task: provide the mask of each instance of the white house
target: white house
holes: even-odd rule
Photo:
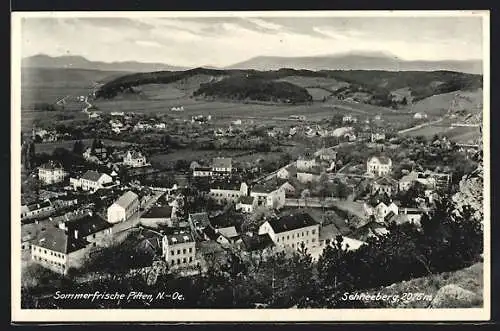
[[[143,154],[137,151],[128,151],[124,157],[123,161],[123,165],[135,168],[138,167],[142,167],[148,165],[146,158]]]
[[[391,215],[398,215],[399,209],[397,205],[393,202],[389,203],[388,205],[383,202],[379,202],[376,206],[373,207],[366,204],[364,206],[368,216],[374,216],[375,220],[378,222],[383,222],[386,217],[391,213],[393,214]]]
[[[296,191],[295,187],[288,182],[284,182],[280,187],[285,192],[285,196],[292,195],[293,195],[297,192]]]
[[[175,234],[167,235],[163,236],[162,241],[162,250],[165,260],[170,268],[176,269],[188,267],[196,265],[197,261],[196,256],[196,244],[194,238],[190,234],[184,233]]]
[[[41,182],[46,185],[58,183],[63,181],[67,175],[67,173],[64,169],[60,163],[51,160],[48,162],[42,165],[38,168],[38,177]]]
[[[113,224],[125,221],[127,219],[136,212],[138,211],[140,205],[138,196],[133,192],[129,191],[125,193],[117,200],[107,209],[107,218],[108,222]]]
[[[218,157],[213,159],[212,166],[212,173],[231,173],[232,171],[232,159],[230,158]]]
[[[399,189],[402,191],[406,191],[416,183],[420,183],[421,184],[425,187],[433,189],[437,186],[437,183],[435,178],[431,176],[427,176],[421,173],[415,171],[411,171],[408,175],[403,176],[399,181]]]
[[[372,184],[372,191],[371,189],[372,194],[379,193],[384,194],[384,193],[390,196],[393,194],[397,187],[397,181],[393,180],[392,178],[386,177],[380,177],[375,180]]]
[[[211,177],[212,175],[212,168],[210,167],[202,167],[200,166],[193,169],[193,177]]]
[[[74,189],[80,188],[85,191],[96,191],[100,189],[104,188],[104,186],[113,182],[112,177],[106,174],[97,172],[92,170],[88,170],[81,178],[70,178],[70,185],[72,185]]]
[[[310,183],[317,182],[320,180],[321,174],[321,169],[317,167],[315,167],[308,170],[302,170],[297,172],[297,180],[301,183],[305,184],[306,183]]]
[[[426,113],[418,112],[414,114],[414,119],[423,119],[427,118],[427,114]]]
[[[267,187],[259,186],[255,186],[251,189],[250,196],[255,198],[257,201],[257,206],[263,206],[268,208],[277,209],[282,208],[285,204],[285,190],[280,187],[276,188]]]
[[[323,148],[314,153],[314,156],[319,158],[320,160],[327,161],[333,161],[336,159],[337,153],[336,151],[330,148]]]
[[[368,159],[367,164],[367,173],[371,175],[382,176],[389,174],[392,170],[392,161],[390,158],[383,156],[373,156]]]
[[[355,123],[357,122],[357,118],[352,116],[353,115],[344,115],[342,119],[342,122],[345,123]]]
[[[372,132],[371,135],[371,142],[376,142],[383,141],[387,138],[386,137],[385,133],[381,132]]]
[[[282,179],[289,179],[295,177],[296,177],[297,171],[296,167],[292,165],[289,165],[289,166],[281,168],[276,174],[277,178]]]
[[[308,157],[304,156],[302,156],[298,158],[296,162],[296,166],[297,170],[306,170],[316,166],[316,160],[313,158]]]
[[[238,202],[236,206],[236,210],[238,210],[242,212],[243,213],[253,213],[255,209],[257,201],[256,197],[250,196],[242,196]]]
[[[240,197],[248,195],[248,185],[244,182],[237,182],[221,180],[222,181],[216,181],[212,183],[210,188],[209,195],[211,197],[219,204],[224,204],[231,201],[236,203]]]
[[[299,213],[286,215],[267,221],[260,226],[258,232],[259,235],[268,234],[278,248],[283,249],[300,249],[302,244],[309,250],[312,250],[320,245],[319,236],[319,225],[308,213]]]

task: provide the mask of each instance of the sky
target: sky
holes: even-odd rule
[[[21,25],[22,57],[43,54],[52,56],[71,55],[83,56],[89,60],[106,62],[123,61],[156,62],[180,66],[214,66],[223,67],[243,61],[256,56],[305,56],[328,55],[355,52],[379,52],[406,60],[465,60],[482,58],[482,17],[302,17],[257,17],[53,17],[24,17]]]

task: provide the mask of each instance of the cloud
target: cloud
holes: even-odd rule
[[[135,43],[140,46],[149,47],[162,47],[163,45],[158,42],[154,41],[146,40],[136,40]]]
[[[270,22],[262,19],[256,18],[246,18],[246,22],[247,21],[251,23],[264,30],[273,31],[279,31],[283,30],[284,27],[282,25]]]

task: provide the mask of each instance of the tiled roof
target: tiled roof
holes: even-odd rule
[[[32,211],[48,207],[52,205],[50,201],[43,201],[43,202],[36,204],[32,204],[27,206],[27,207],[29,211]]]
[[[269,223],[275,233],[280,233],[293,230],[310,226],[317,224],[311,216],[307,213],[299,213],[297,214],[293,214],[282,216],[280,218],[269,221]]]
[[[33,243],[35,245],[49,250],[54,251],[61,253],[66,254],[76,251],[85,247],[86,245],[86,241],[79,239],[75,239],[67,234],[65,230],[55,227],[51,227],[41,234]]]
[[[276,190],[277,190],[277,188],[270,186],[258,185],[254,185],[256,186],[252,187],[251,192],[258,193],[270,193]]]
[[[389,164],[391,163],[391,159],[385,156],[372,156],[369,160],[369,162],[373,160],[374,159],[378,160],[379,163],[384,164]]]
[[[386,177],[381,177],[375,180],[375,182],[379,185],[394,185],[396,181],[394,179]]]
[[[47,162],[40,166],[41,169],[50,170],[63,169],[62,165],[59,162],[51,160]]]
[[[233,180],[217,180],[210,183],[210,187],[211,189],[228,190],[232,190],[239,191],[241,187],[242,182]]]
[[[113,226],[105,220],[99,215],[91,215],[87,214],[86,216],[77,219],[71,220],[65,223],[68,228],[68,232],[69,230],[71,235],[71,231],[78,230],[78,237],[84,237],[104,230]]]
[[[252,196],[244,196],[242,197],[241,197],[239,202],[242,204],[248,205],[252,205],[254,201],[254,197]]]
[[[230,158],[214,158],[212,163],[212,167],[215,168],[231,168],[232,166],[232,159]]]
[[[266,233],[267,234],[259,235],[255,234],[250,236],[248,235],[243,235],[241,238],[245,247],[246,251],[255,251],[262,250],[268,247],[274,246],[274,243],[269,235]]]
[[[183,243],[194,242],[194,240],[190,233],[182,233],[181,234],[177,234],[169,235],[166,236],[166,240],[167,240],[169,245],[173,245]]]
[[[216,232],[220,233],[222,235],[227,238],[233,238],[238,236],[238,234],[235,227],[233,226],[229,227],[221,228],[216,229]]]
[[[131,191],[129,191],[125,193],[117,200],[116,199],[115,204],[116,204],[124,208],[125,208],[131,204],[134,200],[138,199],[138,195]]]
[[[97,182],[101,177],[103,175],[95,171],[91,170],[89,170],[83,175],[82,179],[88,180],[90,181]]]
[[[163,206],[161,207],[155,207],[151,208],[148,212],[143,215],[142,214],[142,218],[171,218],[171,216],[173,208],[169,206]]]
[[[189,217],[195,226],[208,226],[210,223],[208,216],[209,215],[205,212],[203,212],[199,213],[189,214]]]

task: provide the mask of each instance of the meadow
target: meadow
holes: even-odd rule
[[[434,126],[430,125],[422,128],[405,133],[404,135],[414,137],[419,136],[423,136],[428,139],[432,139],[436,135],[445,136],[451,140],[457,143],[471,143],[476,139],[480,137],[479,128],[471,127],[452,127]]]
[[[65,140],[61,141],[42,143],[35,143],[35,152],[38,154],[44,153],[51,154],[55,149],[60,148],[71,150],[73,149],[74,143],[78,140]],[[132,145],[131,143],[121,141],[117,141],[108,139],[101,139],[105,146],[109,146],[124,147]],[[92,143],[93,139],[82,139],[81,141],[86,148],[90,147]]]

